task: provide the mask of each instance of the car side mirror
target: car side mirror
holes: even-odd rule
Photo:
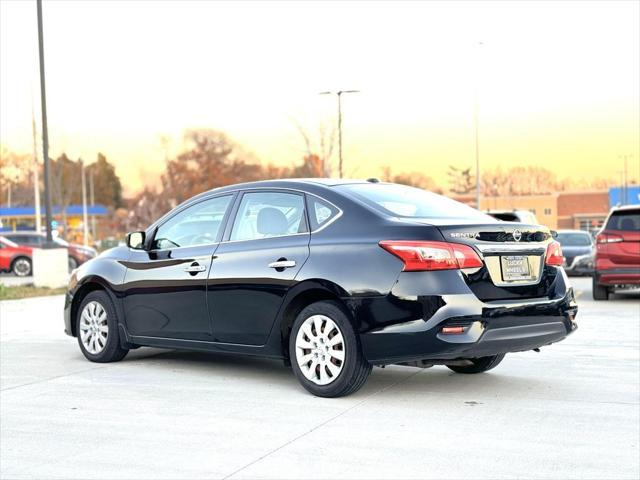
[[[132,233],[127,234],[126,241],[127,246],[132,249],[141,250],[145,250],[145,232],[143,231],[130,232]]]

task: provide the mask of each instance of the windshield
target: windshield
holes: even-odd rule
[[[559,232],[557,237],[557,241],[563,246],[591,246],[591,238],[588,233],[568,232]]]
[[[10,240],[5,237],[0,237],[0,243],[4,244],[5,246],[14,247],[12,248],[18,247],[18,244],[17,244]]]
[[[466,205],[440,195],[424,190],[397,184],[375,183],[365,183],[363,184],[349,184],[336,186],[339,189],[351,193],[366,204],[382,212],[393,216],[417,218],[453,218],[476,219],[480,221],[496,221],[491,217]]]
[[[65,240],[59,237],[53,237],[53,240],[56,244],[67,247],[69,246],[69,243]]]

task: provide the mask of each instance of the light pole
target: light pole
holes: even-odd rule
[[[46,100],[45,77],[44,54],[43,28],[42,15],[42,0],[37,0],[37,18],[38,28],[39,50],[40,85],[41,93],[42,128],[43,146],[44,178],[45,213],[46,223],[46,247],[53,247],[53,241],[51,228],[52,220],[51,195],[50,192],[50,165],[48,154],[48,134],[47,121]]]
[[[339,158],[339,178],[343,178],[343,166],[342,143],[342,117],[341,98],[342,94],[355,93],[359,93],[359,90],[340,90],[336,92],[326,91],[321,93],[320,91],[320,95],[327,95],[336,94],[338,101],[338,136]]]

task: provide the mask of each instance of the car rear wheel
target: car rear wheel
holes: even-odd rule
[[[93,362],[103,363],[119,361],[129,352],[121,347],[120,342],[116,312],[107,293],[103,291],[95,291],[88,294],[83,300],[78,311],[76,322],[78,343],[82,352],[87,359]]]
[[[363,386],[371,371],[372,367],[363,356],[360,343],[348,317],[339,304],[331,301],[321,301],[308,306],[301,311],[294,322],[289,341],[289,352],[294,374],[305,389],[316,396],[325,397],[338,397],[351,394]]]
[[[598,283],[596,276],[592,276],[592,295],[594,300],[608,300],[610,292],[608,287],[605,286]]]
[[[11,266],[11,270],[15,275],[19,277],[23,277],[31,275],[32,271],[32,263],[30,259],[26,257],[18,257],[13,261]]]
[[[494,368],[505,358],[505,354],[498,354],[498,355],[469,359],[473,364],[464,366],[454,365],[447,365],[448,368],[457,373],[470,374],[480,373],[485,372]]]

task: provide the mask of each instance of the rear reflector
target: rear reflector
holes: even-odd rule
[[[464,327],[460,326],[451,326],[449,327],[444,327],[441,329],[441,333],[444,334],[460,334],[464,333]]]
[[[562,266],[564,262],[564,258],[562,252],[560,243],[556,241],[552,241],[547,248],[545,260],[546,265],[558,266]]]
[[[404,271],[418,271],[441,270],[472,268],[477,268],[483,265],[482,261],[474,249],[466,245],[445,242],[431,241],[427,242],[417,241],[381,241],[380,246],[389,252],[398,257],[404,262]]]

